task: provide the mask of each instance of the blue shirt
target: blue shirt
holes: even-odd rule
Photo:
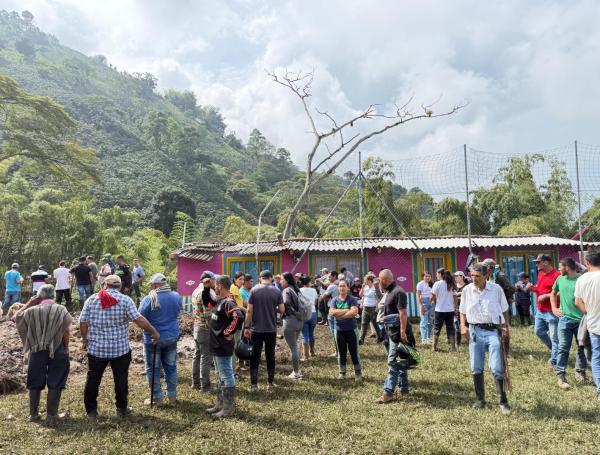
[[[241,288],[240,289],[240,294],[244,302],[248,302],[250,291],[243,287]]]
[[[21,292],[21,287],[19,282],[22,278],[20,273],[16,269],[11,269],[5,273],[6,289],[7,292]]]
[[[109,294],[118,300],[118,303],[106,309],[102,309],[98,295],[94,294],[87,299],[80,315],[80,323],[85,322],[89,324],[87,353],[93,356],[111,359],[125,355],[130,351],[128,327],[130,321],[137,319],[141,316],[131,298],[114,289],[108,289]]]
[[[179,321],[179,314],[182,310],[182,298],[177,292],[171,291],[158,292],[158,297],[160,305],[159,309],[155,311],[151,311],[151,299],[147,295],[141,302],[139,311],[160,334],[160,341],[176,340],[180,334]],[[149,333],[144,330],[144,343],[151,344],[152,340]]]
[[[347,295],[346,299],[342,301],[339,296],[334,298],[330,300],[329,304],[329,308],[338,309],[350,309],[353,307],[358,306],[358,301],[352,295]],[[335,329],[339,331],[351,331],[355,330],[357,326],[355,317],[348,319],[344,318],[340,319],[335,318]]]

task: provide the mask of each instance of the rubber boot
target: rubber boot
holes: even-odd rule
[[[313,340],[314,341],[310,341],[309,344],[310,353],[311,357],[314,357],[316,355],[315,352],[315,341]]]
[[[473,374],[473,379],[475,391],[476,399],[472,407],[475,409],[481,409],[485,407],[485,393],[484,376],[482,372],[478,374]]]
[[[207,412],[212,414],[220,412],[223,408],[224,399],[223,398],[223,390],[224,389],[220,388],[216,391],[216,396],[217,400],[215,405],[211,408],[207,408],[206,411]]]
[[[41,395],[41,389],[29,389],[29,396],[30,416],[29,418],[31,422],[35,422],[40,421],[41,417],[39,413],[39,406]]]
[[[57,389],[48,389],[47,400],[47,412],[46,423],[49,425],[53,425],[57,423],[59,419],[58,410],[60,403],[61,395],[63,390]]]
[[[225,418],[233,416],[235,413],[235,387],[227,387],[223,389],[223,408],[217,413],[213,414],[214,417],[219,418]]]
[[[496,379],[496,387],[498,394],[500,398],[500,409],[503,415],[508,415],[511,413],[511,409],[507,399],[506,393],[504,387],[504,379]]]
[[[439,340],[439,336],[435,336],[435,334],[433,338],[432,351],[437,351],[437,348]]]
[[[302,360],[305,361],[309,360],[310,356],[310,352],[309,343],[303,343],[303,346],[304,356]]]

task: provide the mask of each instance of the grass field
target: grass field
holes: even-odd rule
[[[141,404],[148,395],[145,378],[137,372],[130,375],[130,403],[136,413],[121,422],[114,417],[112,378],[107,371],[101,391],[98,422],[88,422],[83,411],[82,394],[82,377],[70,379],[60,410],[68,411],[69,417],[59,428],[53,429],[27,422],[28,404],[26,393],[0,397],[0,453],[95,453],[148,453],[281,454],[304,453],[545,453],[569,454],[600,453],[600,405],[592,385],[575,386],[569,391],[558,390],[554,374],[546,366],[547,356],[530,328],[513,328],[511,363],[513,390],[509,397],[514,413],[507,417],[500,414],[491,376],[486,372],[488,408],[480,411],[471,410],[473,395],[466,348],[462,346],[457,353],[450,353],[445,343],[439,353],[424,352],[423,365],[410,372],[411,394],[409,398],[386,405],[376,404],[386,372],[385,358],[382,347],[370,340],[361,350],[365,381],[356,386],[351,376],[343,382],[337,381],[335,359],[327,358],[332,346],[327,329],[319,328],[317,341],[320,356],[303,366],[304,380],[296,383],[284,377],[290,372],[287,346],[280,340],[276,381],[280,387],[268,394],[264,386],[255,395],[248,392],[249,380],[245,372],[238,383],[238,410],[235,418],[215,422],[203,409],[213,403],[213,397],[190,389],[190,366],[186,362],[180,366],[179,402],[175,407],[152,411]],[[265,373],[261,368],[261,380],[266,382]],[[571,363],[568,378],[574,377]]]

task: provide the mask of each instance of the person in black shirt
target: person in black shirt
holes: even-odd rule
[[[383,310],[383,321],[385,333],[387,337],[388,371],[384,386],[384,391],[378,402],[383,404],[393,401],[395,388],[399,386],[401,395],[408,395],[409,391],[408,374],[408,354],[405,350],[405,346],[415,347],[415,341],[411,325],[408,319],[407,305],[408,301],[407,296],[403,289],[395,283],[392,272],[388,269],[383,269],[379,275],[380,286],[384,296],[385,302]]]
[[[117,257],[117,264],[114,274],[120,277],[122,283],[122,287],[120,292],[124,294],[129,296],[131,292],[132,282],[132,274],[129,266],[125,262],[123,254]]]
[[[70,268],[70,273],[74,275],[79,296],[79,300],[81,304],[92,294],[92,287],[93,279],[92,272],[90,268],[86,263],[87,257],[83,256],[79,258],[79,264],[71,269]]]
[[[216,278],[215,290],[218,296],[218,300],[210,321],[210,349],[214,359],[219,385],[218,397],[216,405],[208,409],[214,416],[220,418],[234,416],[235,408],[235,378],[232,359],[235,343],[234,334],[242,325],[244,318],[242,311],[238,308],[234,299],[230,292],[231,282],[228,276],[221,275]]]

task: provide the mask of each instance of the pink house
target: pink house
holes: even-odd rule
[[[376,273],[383,268],[389,268],[394,274],[398,282],[409,294],[410,314],[417,316],[415,288],[424,270],[432,272],[441,267],[454,271],[465,270],[470,251],[468,238],[464,236],[451,237],[417,238],[411,240],[407,238],[364,238],[362,244],[359,238],[333,239],[293,239],[277,242],[225,244],[217,243],[191,243],[172,253],[172,259],[177,260],[178,274],[178,291],[185,297],[189,297],[198,284],[201,273],[206,269],[218,274],[232,275],[238,270],[256,277],[261,270],[268,269],[276,273],[287,271],[299,272],[313,276],[324,267],[338,271],[345,266],[354,276],[362,276],[370,270]],[[533,260],[540,253],[550,254],[557,266],[559,258],[568,257],[579,260],[579,242],[575,240],[540,235],[504,237],[480,236],[471,238],[472,252],[481,259],[492,258],[501,266],[512,282],[516,282],[519,272],[527,272],[535,283],[537,273]]]

